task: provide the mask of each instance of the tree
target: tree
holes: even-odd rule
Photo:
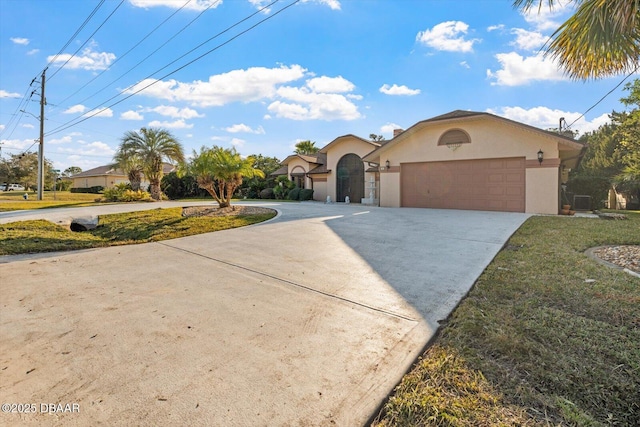
[[[125,151],[121,145],[114,156],[114,167],[122,169],[127,176],[132,190],[136,191],[140,190],[141,182],[142,181],[143,167],[142,162],[140,157],[134,153],[129,153]]]
[[[370,140],[375,142],[384,141],[385,139],[386,138],[382,135],[379,135],[372,133],[369,136]]]
[[[309,141],[311,140],[307,140],[305,141],[301,141],[296,144],[294,152],[297,154],[314,154],[318,152],[319,148],[315,146],[315,142]]]
[[[23,185],[25,189],[34,188],[37,186],[38,157],[36,153],[24,153],[18,154],[10,155],[8,159],[0,159],[0,181],[7,184],[15,183]],[[51,167],[49,162],[45,160],[45,171]]]
[[[70,177],[77,174],[82,173],[82,169],[80,167],[76,166],[70,166],[63,171],[61,175],[64,177]]]
[[[163,129],[153,128],[141,128],[140,132],[130,131],[123,136],[118,152],[133,162],[139,161],[146,179],[150,181],[150,192],[153,200],[161,200],[161,191],[160,184],[163,174],[163,162],[171,162],[184,163],[184,158],[183,147],[179,141],[169,132]]]
[[[626,107],[634,106],[636,108],[620,113],[613,112],[612,118],[618,126],[617,132],[620,139],[619,147],[620,161],[622,168],[619,174],[615,176],[614,181],[617,190],[625,193],[634,195],[640,202],[640,79],[636,79],[633,83],[628,83],[624,88],[631,93],[628,97],[622,98],[621,101]]]
[[[571,78],[586,80],[592,78],[599,78],[636,70],[640,63],[640,2],[636,0],[574,0],[578,8],[573,15],[555,31],[546,47],[546,54],[557,60]],[[546,2],[549,8],[553,8],[558,2],[553,0],[514,0],[513,6],[528,11],[537,3],[539,11]]]
[[[251,198],[257,198],[262,190],[274,187],[275,178],[270,174],[280,168],[281,164],[280,160],[275,157],[268,157],[261,154],[248,156],[253,159],[252,168],[260,170],[264,173],[264,177],[255,176],[251,178],[245,179],[239,189],[241,195]]]
[[[199,153],[194,151],[193,159],[182,173],[187,173],[195,177],[199,186],[207,191],[218,203],[220,208],[230,207],[232,197],[235,191],[242,183],[244,177],[251,178],[255,176],[265,177],[261,170],[253,168],[254,159],[250,157],[243,159],[235,148],[227,149],[216,146],[209,148],[202,146]]]

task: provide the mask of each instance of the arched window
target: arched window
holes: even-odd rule
[[[447,131],[441,135],[438,141],[438,146],[446,146],[450,148],[457,148],[464,144],[471,142],[469,135],[463,130],[459,129],[453,129]]]

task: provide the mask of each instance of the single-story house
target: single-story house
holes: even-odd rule
[[[347,195],[352,203],[365,203],[388,207],[409,207],[505,211],[550,214],[559,214],[561,202],[561,184],[567,181],[569,171],[576,167],[586,148],[584,144],[571,138],[488,113],[458,110],[419,122],[405,130],[395,130],[393,139],[386,141],[371,141],[352,135],[338,137],[312,156],[294,155],[287,157],[280,172],[314,190],[314,199],[322,201],[328,197],[333,201],[344,202]]]
[[[111,165],[104,165],[80,173],[75,175],[71,176],[72,184],[72,188],[88,188],[100,186],[106,188],[110,188],[121,183],[128,183],[129,181],[127,174],[122,170]],[[176,170],[175,166],[164,162],[163,167],[163,174],[168,174]],[[144,179],[144,176],[140,188],[145,189],[149,186],[149,182]]]

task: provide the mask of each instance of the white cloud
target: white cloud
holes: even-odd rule
[[[71,135],[67,135],[65,136],[60,138],[56,138],[50,139],[45,140],[46,143],[55,145],[60,144],[67,144],[73,142],[72,136]]]
[[[290,67],[284,66],[276,68],[253,67],[246,70],[235,70],[222,74],[210,76],[208,81],[197,81],[185,83],[174,80],[160,81],[141,92],[140,95],[173,101],[185,101],[201,107],[222,106],[234,102],[250,102],[273,97],[276,93],[276,85],[294,81],[303,77],[306,70],[298,65],[294,65]],[[125,91],[127,93],[132,93],[154,82],[152,79],[146,79]]]
[[[549,38],[541,33],[536,31],[528,31],[524,29],[516,28],[511,30],[511,34],[515,34],[516,38],[517,39],[510,44],[513,45],[520,49],[525,50],[538,50],[546,43]]]
[[[469,69],[471,68],[467,62],[466,61],[462,61],[458,64],[460,65],[464,68]]]
[[[540,31],[551,30],[557,29],[566,18],[574,9],[575,6],[572,1],[568,1],[561,5],[561,2],[554,2],[554,6],[551,10],[548,6],[536,7],[535,5],[526,13],[522,13],[524,19],[536,29]]]
[[[32,49],[27,52],[27,55],[33,55],[41,51],[38,49]]]
[[[571,126],[572,130],[578,130],[581,134],[595,130],[602,125],[611,122],[607,113],[588,121],[583,117],[576,121],[582,114],[579,112],[571,112],[540,106],[528,109],[520,107],[502,107],[497,110],[488,109],[487,112],[542,129],[558,129],[560,118],[564,118],[568,124],[576,123]]]
[[[341,93],[350,92],[355,89],[355,85],[351,82],[341,76],[333,77],[323,76],[307,80],[306,84],[313,92],[334,93]]]
[[[24,150],[30,147],[35,145],[33,139],[20,140],[18,139],[12,139],[10,140],[4,139],[0,140],[0,144],[3,149],[7,149]]]
[[[246,141],[238,138],[232,138],[231,143],[234,147],[238,148],[242,148],[244,145]]]
[[[432,28],[418,33],[416,37],[417,41],[425,45],[442,51],[459,52],[472,52],[474,43],[479,42],[479,39],[473,39],[467,40],[463,37],[467,34],[469,26],[465,23],[460,21],[447,21],[436,25]]]
[[[329,93],[317,93],[312,91],[306,87],[301,88],[288,86],[279,87],[277,95],[286,101],[275,101],[268,106],[268,111],[275,114],[277,117],[286,118],[294,120],[354,120],[361,117],[356,105],[351,102],[345,95]]]
[[[97,110],[99,109],[92,110],[83,115],[83,117],[113,117],[113,112],[114,111],[109,108],[105,108],[104,110]]]
[[[185,119],[198,118],[204,117],[204,115],[199,113],[195,110],[188,108],[184,108],[180,109],[173,106],[168,106],[162,105],[157,107],[153,108],[144,109],[145,112],[155,112],[161,115],[170,117],[175,118]]]
[[[541,53],[534,56],[524,57],[515,52],[495,54],[495,56],[502,68],[496,71],[487,70],[487,77],[497,80],[491,85],[515,86],[524,85],[534,81],[552,81],[567,80],[567,78],[563,73],[551,59],[544,58]]]
[[[86,111],[87,107],[81,104],[77,104],[75,105],[70,107],[62,113],[65,114],[70,114],[83,113]]]
[[[6,127],[4,124],[0,124],[0,131],[4,130]]]
[[[230,133],[242,133],[261,134],[265,134],[264,128],[262,126],[258,126],[258,128],[254,129],[253,130],[250,126],[240,123],[242,124],[235,124],[231,126],[224,129],[225,130]]]
[[[394,123],[388,123],[382,126],[381,125],[380,132],[383,134],[388,134],[391,138],[393,135],[393,133],[395,129],[401,129],[403,128],[399,125]]]
[[[71,147],[58,147],[56,151],[60,153],[67,153],[71,155],[67,158],[78,166],[83,167],[83,164],[76,164],[78,160],[82,158],[81,156],[88,156],[107,157],[111,158],[115,153],[115,149],[112,148],[107,144],[101,141],[96,141],[88,143],[80,140],[78,144]],[[103,161],[101,164],[105,164]]]
[[[123,113],[121,113],[120,118],[122,120],[143,120],[144,118],[140,113],[132,110],[130,110]]]
[[[504,24],[499,24],[497,25],[493,25],[488,27],[487,30],[489,32],[498,30],[502,30],[505,28]]]
[[[313,2],[313,3],[317,3],[328,6],[330,9],[335,10],[341,10],[341,5],[339,0],[302,0],[302,3]]]
[[[55,58],[54,64],[62,65],[68,60],[69,62],[64,66],[69,69],[100,70],[106,70],[115,59],[116,55],[112,53],[102,52],[96,52],[92,50],[92,47],[86,47],[80,54],[73,56],[70,54],[62,54],[57,57],[53,56],[47,57],[47,61],[51,61]]]
[[[404,85],[399,86],[395,84],[391,86],[385,84],[378,90],[382,93],[387,95],[406,96],[412,96],[420,94],[422,92],[418,89],[411,89]]]
[[[177,9],[185,3],[181,1],[169,0],[128,0],[133,6],[143,8],[149,8],[162,6]],[[192,0],[183,8],[185,9],[197,11],[203,11],[209,8],[216,8],[223,3],[221,0]]]
[[[184,121],[184,119],[180,119],[172,122],[164,121],[159,121],[157,120],[149,122],[148,127],[157,127],[169,129],[189,129],[193,128],[193,124],[189,124]]]
[[[4,90],[0,90],[0,98],[19,98],[22,96],[18,93],[13,92],[8,92]]]
[[[13,43],[21,45],[28,45],[30,41],[26,38],[12,37],[10,39]]]
[[[33,129],[34,127],[35,126],[29,123],[24,123],[26,124],[22,124],[21,127],[26,128]]]
[[[208,82],[198,81],[185,83],[174,80],[161,81],[145,90],[140,94],[170,101],[183,101],[199,107],[221,106],[235,102],[269,102],[268,110],[278,117],[299,120],[352,120],[361,117],[357,107],[351,100],[361,99],[360,95],[345,92],[353,90],[355,85],[342,77],[320,77],[308,79],[302,87],[280,85],[298,81],[306,75],[307,70],[298,65],[273,68],[254,67],[246,70],[234,70],[223,74],[210,76]],[[132,93],[155,81],[148,79],[128,89],[126,93]],[[265,119],[272,118],[266,114]]]

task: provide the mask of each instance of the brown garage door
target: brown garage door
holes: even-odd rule
[[[522,212],[525,210],[525,158],[502,158],[459,161],[408,163],[401,164],[401,204],[405,207],[412,207]]]

